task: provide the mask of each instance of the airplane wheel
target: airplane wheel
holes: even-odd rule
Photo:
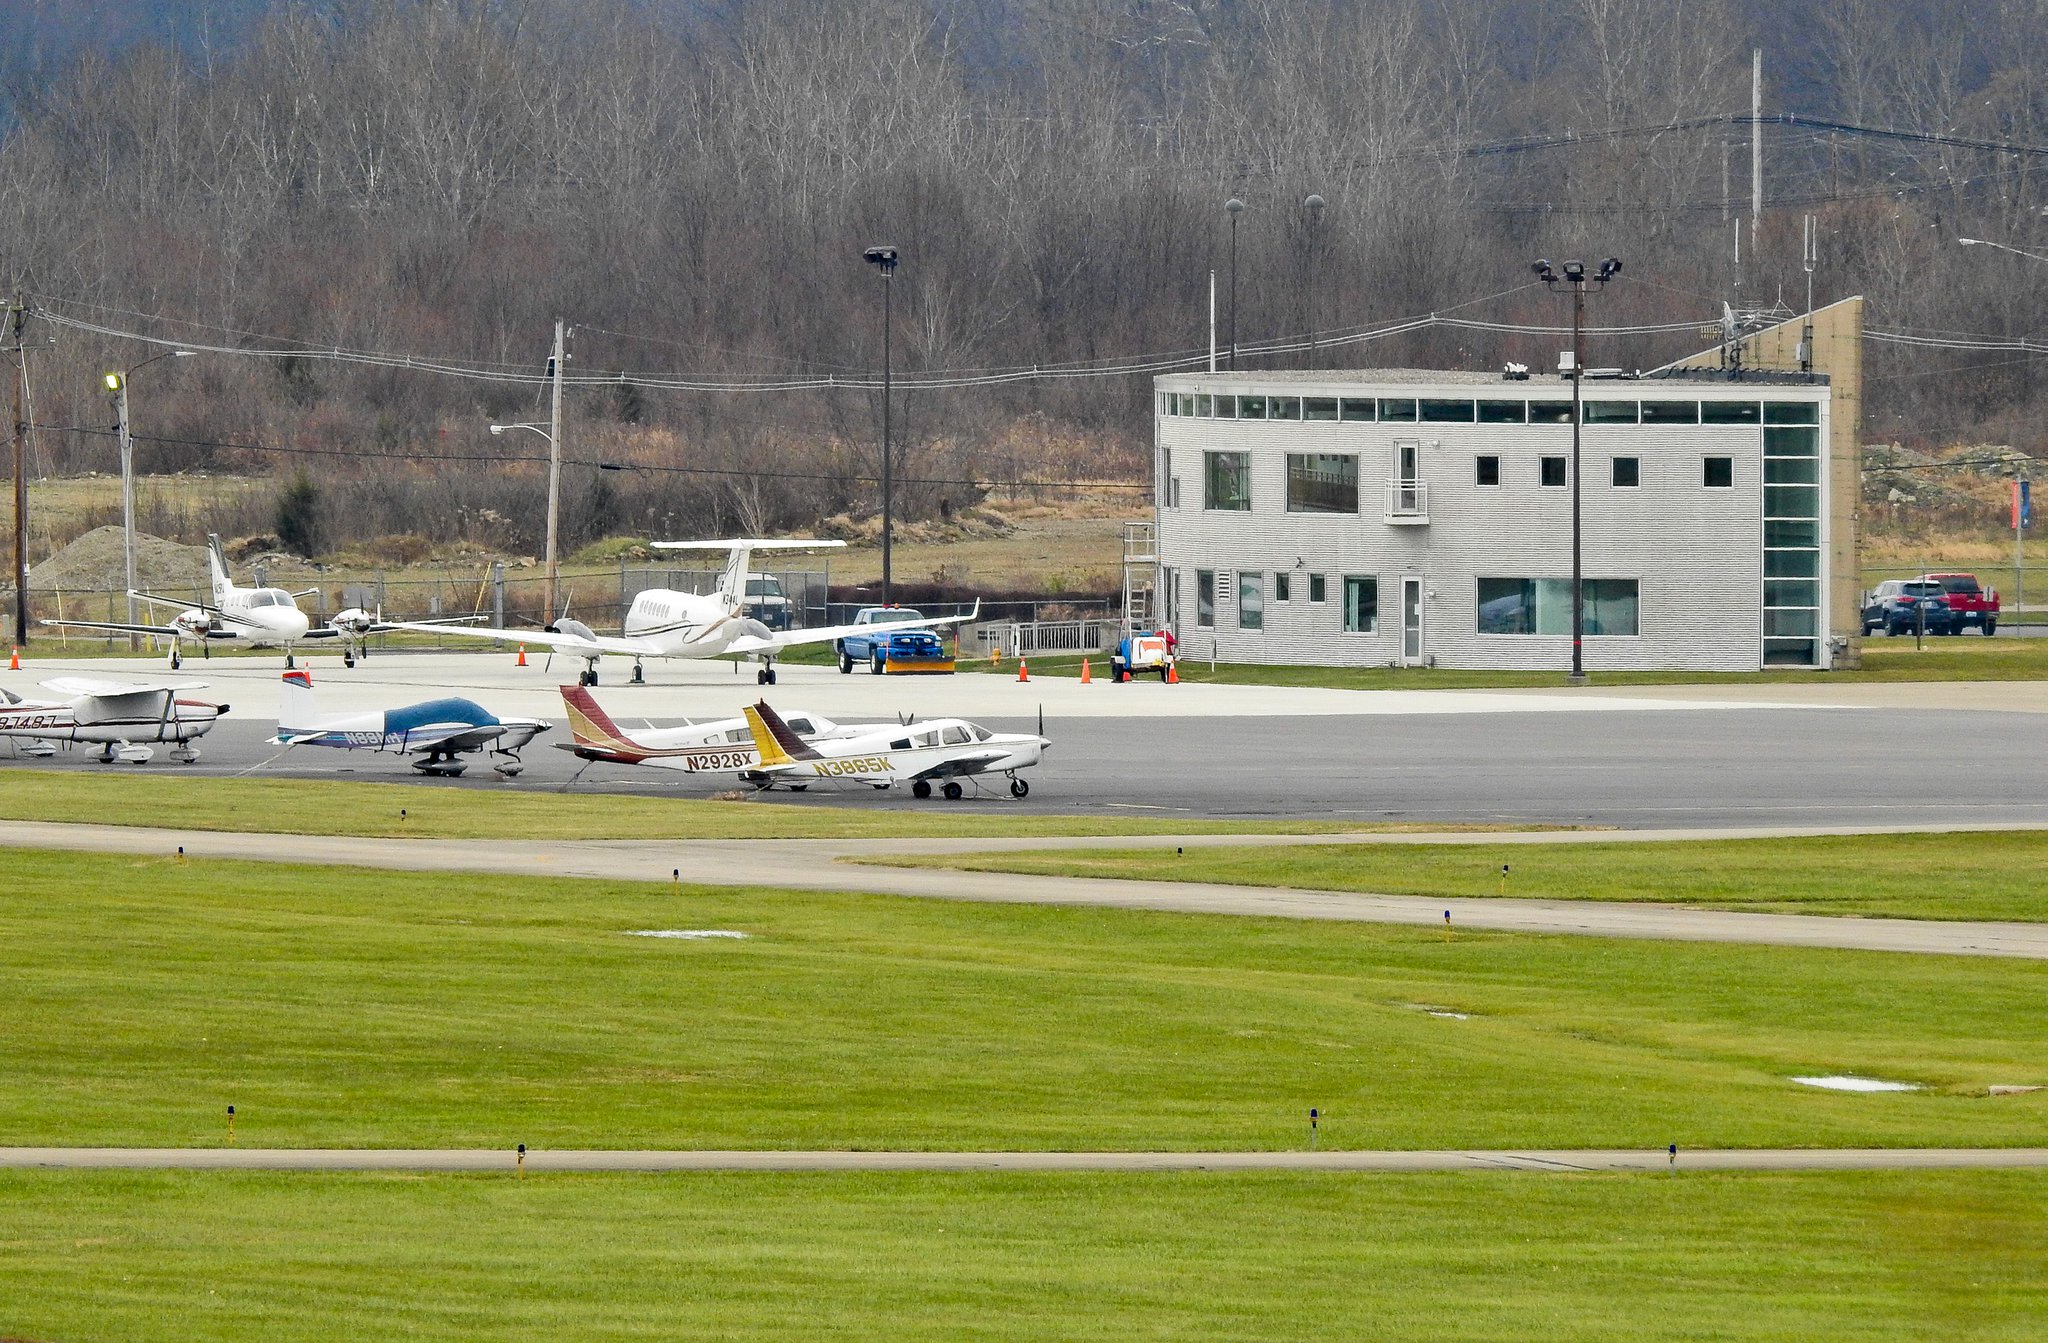
[[[598,683],[597,674],[594,669],[586,669],[579,677],[579,684],[587,687],[594,686]]]
[[[965,793],[959,782],[949,781],[944,785],[943,790],[944,797],[949,801],[959,801]]]
[[[1009,784],[1011,795],[1016,798],[1021,799],[1027,796],[1029,792],[1029,783],[1022,779],[1012,779]]]
[[[766,668],[757,668],[757,676],[756,674],[757,685],[764,685],[769,684],[769,674]]]
[[[343,659],[345,668],[353,668],[356,661],[355,657],[351,654],[345,653]]]
[[[766,670],[766,683],[774,686],[777,682],[777,673],[773,666],[769,666]]]
[[[170,658],[170,668],[175,671],[181,667],[181,658],[177,651],[173,651]]]
[[[641,664],[636,662],[633,669],[631,679],[631,684],[640,685],[645,684],[644,675],[644,670]]]
[[[932,791],[930,783],[924,780],[918,780],[913,782],[911,790],[914,797],[921,799],[929,798]]]
[[[288,670],[295,668],[295,656],[288,650],[286,666]]]

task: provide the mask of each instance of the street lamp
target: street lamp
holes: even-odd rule
[[[136,624],[135,592],[136,587],[133,470],[132,440],[129,421],[128,380],[136,371],[164,358],[193,356],[194,351],[175,349],[161,352],[132,366],[120,373],[109,372],[103,376],[103,384],[113,396],[116,409],[123,496],[124,589],[127,594],[127,623]],[[131,652],[139,647],[139,637],[130,633]]]
[[[1600,262],[1597,273],[1588,277],[1584,262],[1573,260],[1562,263],[1562,277],[1553,271],[1549,260],[1537,260],[1531,267],[1541,281],[1554,292],[1560,284],[1570,287],[1573,297],[1572,352],[1571,378],[1573,391],[1571,477],[1571,590],[1572,638],[1570,683],[1582,686],[1586,681],[1582,655],[1584,630],[1581,507],[1581,438],[1583,418],[1582,384],[1583,380],[1582,338],[1585,286],[1589,279],[1603,286],[1622,270],[1621,260],[1611,257]]]
[[[557,618],[556,604],[558,576],[557,557],[560,457],[558,433],[538,423],[493,423],[488,426],[491,435],[500,436],[506,429],[525,429],[541,435],[549,443],[549,465],[547,507],[547,530],[545,564],[545,608],[543,614],[543,625],[551,627]],[[553,428],[558,431],[559,421],[554,421]]]
[[[2038,261],[2048,261],[2048,256],[1993,241],[1970,238],[1957,238],[1958,244],[1965,246],[1976,245],[1987,246]]]
[[[882,597],[884,606],[893,604],[892,567],[893,484],[891,407],[892,401],[892,344],[891,340],[893,275],[899,262],[899,251],[890,245],[865,248],[863,259],[877,267],[883,280],[884,310],[883,332],[884,358],[882,470]]]
[[[1228,331],[1228,367],[1235,371],[1237,352],[1238,235],[1238,217],[1247,208],[1241,199],[1234,197],[1226,201],[1224,208],[1229,218],[1230,228],[1230,268]]]
[[[1320,194],[1310,194],[1302,203],[1307,216],[1308,252],[1307,298],[1309,335],[1309,366],[1312,370],[1318,366],[1316,293],[1318,288],[1318,277],[1316,273],[1320,258],[1320,225],[1326,202]]]

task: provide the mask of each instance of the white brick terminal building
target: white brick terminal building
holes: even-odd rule
[[[1572,391],[1569,379],[1417,370],[1176,374],[1156,379],[1157,532],[1162,604],[1187,657],[1236,662],[1561,669],[1569,666]],[[1627,378],[1586,377],[1583,389],[1581,513],[1587,670],[1827,667],[1832,655],[1827,617],[1829,386],[1821,375],[1697,370]]]

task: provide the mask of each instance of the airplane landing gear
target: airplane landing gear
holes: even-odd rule
[[[194,747],[186,743],[182,743],[171,752],[171,758],[181,764],[194,764],[200,759],[200,752]]]
[[[645,685],[643,666],[639,659],[635,659],[630,680],[631,684],[638,685]]]
[[[594,664],[587,667],[579,676],[579,685],[593,687],[598,684],[598,675]]]
[[[431,755],[424,759],[413,761],[414,768],[425,774],[435,777],[458,777],[463,774],[466,764],[460,760],[446,755]]]
[[[509,779],[516,777],[523,772],[524,765],[515,752],[494,752],[494,771]]]
[[[172,670],[178,670],[181,666],[181,657],[179,651],[174,647],[171,653],[169,665]]]
[[[1009,788],[1012,797],[1020,799],[1025,798],[1029,792],[1029,783],[1022,779],[1013,777],[1010,781]]]
[[[956,781],[949,781],[944,784],[942,791],[946,801],[959,801],[964,794],[963,786]]]
[[[920,779],[913,782],[911,789],[913,796],[919,799],[926,799],[930,797],[932,789],[928,781]]]
[[[770,662],[757,670],[757,685],[776,685],[777,677],[774,665]]]
[[[287,670],[295,669],[295,657],[292,651],[288,650],[287,655],[286,666]]]
[[[351,652],[344,650],[343,660],[345,668],[354,668],[356,661],[356,656]]]
[[[154,752],[150,747],[126,742],[106,744],[101,759],[102,763],[110,763],[117,762],[138,765],[147,763],[153,756]]]

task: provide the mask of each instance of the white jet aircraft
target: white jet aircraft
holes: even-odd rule
[[[229,706],[178,698],[178,692],[204,687],[201,681],[126,683],[83,678],[57,678],[40,683],[64,698],[57,700],[31,700],[0,689],[0,736],[28,742],[20,750],[39,759],[55,755],[56,743],[100,745],[102,762],[145,763],[155,754],[146,743],[176,743],[172,758],[186,764],[198,761],[200,752],[189,743],[207,733]]]
[[[170,668],[179,669],[183,642],[190,639],[209,655],[213,643],[227,641],[250,647],[284,648],[287,668],[295,667],[295,645],[301,641],[341,640],[348,667],[365,654],[364,640],[370,635],[401,628],[357,607],[338,612],[326,625],[315,629],[296,603],[297,594],[271,587],[242,588],[231,579],[218,535],[209,535],[208,557],[212,602],[193,604],[140,591],[128,594],[152,605],[179,609],[167,624],[155,625],[44,618],[43,625],[146,635],[171,641]],[[412,627],[446,633],[445,626],[427,622]]]
[[[628,733],[611,719],[586,688],[579,686],[560,686],[574,742],[554,745],[588,761],[653,767],[691,773],[706,772],[732,773],[757,766],[760,762],[751,726],[743,717]],[[786,720],[791,730],[808,743],[868,736],[887,730],[884,724],[839,724],[809,711],[792,711]]]
[[[323,716],[319,714],[309,672],[301,669],[283,672],[278,731],[271,744],[291,747],[311,745],[351,750],[362,749],[417,755],[413,767],[433,776],[460,776],[466,767],[458,756],[490,748],[496,772],[511,778],[524,770],[517,752],[552,723],[532,718],[499,718],[467,698],[452,697],[430,700],[396,709]]]
[[[607,654],[633,658],[632,682],[644,681],[642,662],[645,658],[698,659],[726,656],[752,658],[764,664],[757,672],[757,684],[776,684],[774,655],[793,645],[831,642],[849,634],[963,623],[978,618],[978,605],[967,615],[775,632],[743,614],[750,552],[844,547],[844,541],[736,539],[692,542],[653,542],[655,548],[671,550],[727,550],[729,556],[714,594],[693,594],[654,588],[638,593],[628,609],[620,636],[599,635],[582,623],[565,617],[541,632],[491,628],[451,628],[396,621],[390,627],[543,645],[586,661],[578,684],[596,686],[598,660]]]
[[[1040,734],[999,734],[960,719],[933,719],[922,723],[889,727],[870,735],[807,743],[763,701],[743,710],[754,736],[760,765],[741,771],[741,777],[763,789],[780,786],[798,789],[815,782],[859,782],[881,789],[906,781],[919,799],[930,797],[934,779],[942,782],[943,796],[952,801],[963,797],[961,779],[999,772],[1008,776],[1011,796],[1021,799],[1029,794],[1029,785],[1014,772],[1038,764],[1050,743]]]

